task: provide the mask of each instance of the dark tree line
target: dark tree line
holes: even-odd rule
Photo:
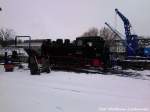
[[[114,45],[115,44],[115,40],[119,38],[120,37],[116,37],[118,36],[109,29],[105,27],[104,27],[100,29],[94,27],[92,28],[91,28],[80,36],[99,36],[103,38],[106,42],[107,45],[110,46]]]

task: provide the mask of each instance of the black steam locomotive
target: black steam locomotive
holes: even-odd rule
[[[43,41],[41,48],[41,57],[48,57],[50,61],[51,66],[54,68],[63,68],[67,69],[76,68],[106,68],[110,66],[109,53],[109,49],[106,45],[104,40],[100,37],[98,36],[94,37],[79,37],[71,43],[69,39],[65,39],[63,42],[63,39],[57,39],[56,41],[52,41],[49,39]]]

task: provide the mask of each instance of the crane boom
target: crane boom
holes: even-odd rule
[[[122,20],[124,24],[125,32],[126,37],[129,37],[131,34],[131,30],[130,32],[131,25],[128,19],[117,9],[115,9],[115,11],[119,16]]]
[[[112,32],[116,34],[116,36],[117,36],[122,40],[121,36],[110,26],[106,21],[105,24]]]
[[[115,35],[119,37],[122,41],[123,45],[131,49],[132,49],[133,52],[133,49],[128,45],[126,41],[124,41],[124,40],[121,36],[118,31],[113,28],[106,22],[105,21],[105,25],[114,33],[115,33]]]
[[[139,48],[138,42],[137,35],[132,35],[130,30],[131,26],[131,25],[128,19],[117,9],[115,9],[116,15],[117,13],[122,20],[124,24],[125,33],[126,37],[126,42],[128,46],[126,46],[127,54],[129,56],[134,56],[138,55],[137,52],[137,51]]]

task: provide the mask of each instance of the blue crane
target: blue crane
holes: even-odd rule
[[[115,9],[115,11],[119,16],[122,20],[124,24],[125,33],[127,46],[126,45],[127,56],[138,56],[139,54],[138,55],[139,51],[138,52],[139,49],[138,40],[138,36],[136,35],[131,34],[131,25],[129,19],[128,21],[128,17],[127,19],[118,9]]]

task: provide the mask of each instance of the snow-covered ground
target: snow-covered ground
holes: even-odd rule
[[[0,112],[123,112],[150,112],[150,80],[145,80],[138,78],[138,79],[130,77],[123,77],[115,75],[90,74],[79,73],[67,72],[59,72],[53,71],[48,74],[34,75],[30,75],[30,71],[26,70],[19,70],[17,69],[13,72],[4,72],[3,68],[4,67],[0,66]],[[150,75],[150,71],[141,71],[142,75],[146,75],[146,76]]]

